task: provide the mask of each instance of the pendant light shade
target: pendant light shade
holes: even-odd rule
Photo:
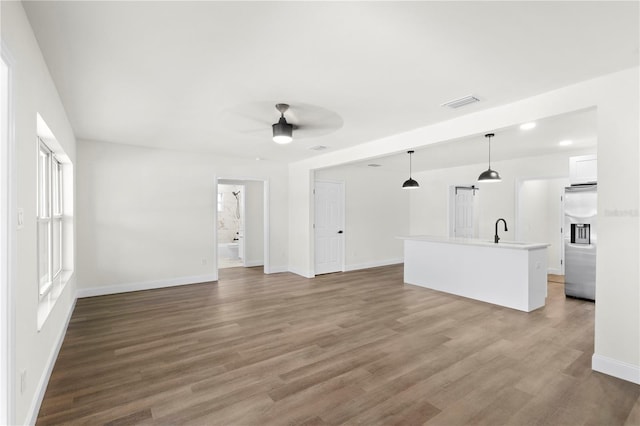
[[[419,185],[417,181],[411,178],[410,178],[404,182],[402,187],[405,189],[419,188]]]
[[[490,145],[491,137],[496,136],[492,133],[489,133],[484,136],[489,139],[489,168],[485,171],[480,174],[478,178],[478,182],[501,182],[501,177],[497,171],[491,169],[490,161],[491,159],[491,147]]]
[[[288,123],[284,117],[284,113],[289,109],[289,105],[281,103],[276,105],[276,109],[282,114],[277,123],[272,124],[273,137],[273,141],[279,144],[286,144],[292,142],[292,137],[293,125]]]
[[[478,178],[478,181],[482,182],[487,181],[493,182],[497,182],[501,181],[501,178],[498,172],[494,170],[490,169],[487,170],[483,172],[482,172]]]
[[[410,160],[410,168],[409,179],[404,182],[402,186],[403,189],[410,189],[419,188],[419,186],[418,182],[411,177],[411,157],[414,152],[415,151],[411,150],[406,152],[409,154]]]

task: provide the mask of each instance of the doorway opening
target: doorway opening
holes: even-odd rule
[[[245,196],[245,186],[243,185],[218,183],[217,206],[218,218],[217,223],[218,241],[217,245],[218,249],[218,269],[233,267],[244,266],[244,260],[245,256],[244,249],[245,217],[246,219],[244,198]]]
[[[569,179],[565,177],[552,177],[548,178],[536,178],[519,180],[516,184],[516,241],[547,242],[551,244],[547,249],[548,261],[548,274],[557,275],[564,275],[563,253],[564,249],[562,228],[564,217],[563,212],[562,197],[564,193],[564,188],[569,185]]]
[[[216,194],[217,198],[215,238],[216,244],[217,259],[216,270],[230,268],[263,266],[265,274],[269,272],[268,215],[268,182],[260,180],[244,179],[218,178],[216,185]]]

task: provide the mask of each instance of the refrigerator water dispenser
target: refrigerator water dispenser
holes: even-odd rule
[[[591,243],[590,232],[590,224],[574,223],[571,226],[571,244],[583,244],[588,245]]]

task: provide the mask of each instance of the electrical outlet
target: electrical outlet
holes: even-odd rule
[[[27,370],[22,370],[20,374],[20,389],[22,395],[25,391],[27,386]]]

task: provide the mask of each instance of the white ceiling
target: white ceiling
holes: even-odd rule
[[[638,2],[163,2],[28,1],[23,3],[73,127],[77,138],[272,160],[292,161],[322,154],[307,148],[320,144],[336,150],[513,101],[593,77],[638,65]],[[267,108],[264,131],[248,132],[229,117],[228,111],[242,111],[243,106],[270,105],[279,102],[314,105],[337,116],[340,125],[327,134],[295,140],[291,145],[279,146],[270,140],[270,123],[277,120],[277,111]],[[440,107],[443,102],[470,94],[480,97],[481,102],[456,110]]]

